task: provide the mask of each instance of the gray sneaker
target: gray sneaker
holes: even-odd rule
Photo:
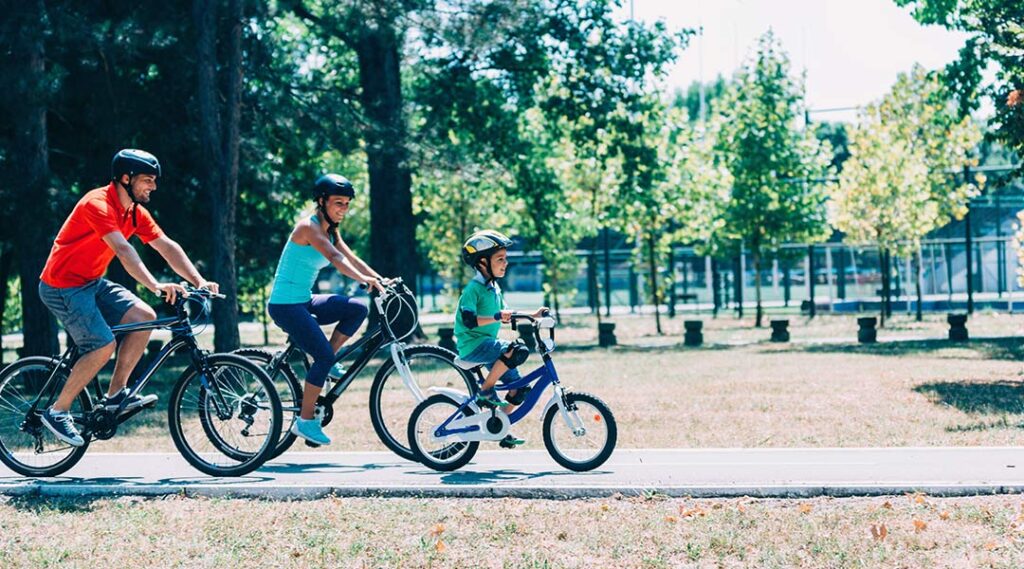
[[[122,411],[124,413],[135,409],[141,407],[153,405],[158,400],[158,396],[152,394],[143,396],[135,395],[128,397],[128,391],[126,387],[113,396],[109,396],[105,399],[103,405],[107,411],[115,411],[127,397],[128,401]]]
[[[80,447],[84,445],[84,440],[79,433],[74,425],[73,418],[69,412],[54,411],[51,407],[41,414],[41,423],[59,439],[68,444],[76,447]]]

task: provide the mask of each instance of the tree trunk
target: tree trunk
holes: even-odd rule
[[[13,263],[13,254],[8,243],[0,243],[0,368],[3,364],[3,341],[2,336],[5,331],[3,325],[5,318],[7,299],[9,292],[9,287],[10,273]]]
[[[47,104],[44,36],[47,19],[43,0],[27,0],[17,4],[7,16],[12,38],[10,59],[14,64],[10,117],[13,121],[13,138],[8,158],[10,181],[14,184],[15,202],[22,215],[16,215],[13,244],[17,259],[17,268],[20,279],[24,344],[24,355],[53,355],[58,349],[56,320],[38,297],[37,286],[52,240],[50,202],[45,196],[49,181],[47,122],[46,118]]]
[[[657,334],[663,335],[660,319],[660,288],[657,282],[657,273],[656,260],[654,248],[654,238],[653,233],[649,232],[647,238],[647,242],[649,269],[650,284],[655,316]]]
[[[401,86],[401,38],[396,29],[396,23],[378,15],[375,21],[366,22],[355,42],[355,46],[360,70],[361,100],[370,125],[365,134],[370,190],[370,259],[375,269],[385,276],[401,276],[409,288],[415,288],[418,265],[411,194],[411,176],[406,145],[407,126],[404,119]]]
[[[214,343],[216,351],[231,351],[239,346],[237,295],[238,289],[235,255],[240,111],[242,75],[242,0],[231,0],[228,4],[229,39],[227,49],[228,62],[224,66],[226,93],[218,94],[217,25],[217,0],[194,0],[193,15],[197,36],[197,95],[200,119],[200,137],[204,155],[208,157],[203,175],[203,182],[211,198],[212,259],[211,270],[212,279],[220,285],[222,293],[228,296],[229,301],[214,303],[213,318],[215,329]],[[225,101],[222,115],[220,103],[221,95]]]
[[[761,259],[759,250],[756,246],[752,251],[752,258],[755,275],[756,316],[755,321],[755,327],[759,328],[762,327],[763,316],[761,278],[761,270],[760,263]]]
[[[916,321],[921,322],[923,319],[923,303],[921,282],[922,276],[922,269],[920,261],[919,251],[918,255],[914,255],[913,260],[915,280],[915,286],[917,299],[916,314]]]
[[[889,278],[886,259],[888,252],[880,248],[879,253],[881,280],[880,310],[879,327],[884,329],[886,318],[886,300],[888,296]]]

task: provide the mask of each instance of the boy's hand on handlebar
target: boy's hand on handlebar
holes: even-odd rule
[[[182,285],[173,283],[158,283],[154,292],[159,296],[163,297],[168,304],[174,304],[179,294],[183,297],[189,296],[186,290]]]
[[[547,307],[541,307],[532,313],[532,317],[537,318],[543,317],[544,316],[549,312],[549,308]]]
[[[512,310],[502,310],[497,313],[499,317],[500,322],[505,323],[510,323],[513,312]]]

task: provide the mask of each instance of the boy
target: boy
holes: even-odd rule
[[[477,403],[486,407],[495,407],[510,412],[509,404],[519,405],[530,388],[509,391],[505,401],[499,400],[494,388],[499,379],[506,384],[521,379],[515,368],[526,360],[530,351],[524,344],[497,339],[501,324],[510,322],[512,311],[507,309],[501,290],[495,279],[504,277],[508,266],[507,249],[513,242],[498,231],[486,230],[473,234],[462,247],[462,260],[477,272],[465,288],[459,300],[455,322],[455,333],[460,359],[483,364],[489,368],[489,373],[476,397]],[[526,442],[509,433],[499,444],[505,448],[513,448]],[[532,314],[537,318],[547,309],[542,307]]]

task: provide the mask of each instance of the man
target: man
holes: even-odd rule
[[[39,293],[42,301],[61,322],[81,352],[56,402],[42,414],[42,423],[59,439],[73,446],[80,446],[85,443],[75,426],[68,410],[75,399],[113,354],[116,348],[111,325],[151,321],[157,317],[153,309],[124,287],[102,277],[115,255],[128,273],[145,288],[173,304],[178,294],[187,294],[181,285],[156,281],[127,239],[136,234],[161,255],[175,272],[195,286],[217,292],[219,286],[203,278],[178,244],[165,235],[142,204],[148,203],[161,173],[160,165],[155,156],[139,149],[123,149],[112,160],[111,184],[90,191],[80,200],[59,231],[40,278]],[[140,331],[122,337],[118,357],[104,404],[110,410],[116,409],[128,396],[126,386],[128,376],[140,359],[149,339],[150,331]],[[156,395],[141,397],[131,396],[124,411],[155,403]]]

